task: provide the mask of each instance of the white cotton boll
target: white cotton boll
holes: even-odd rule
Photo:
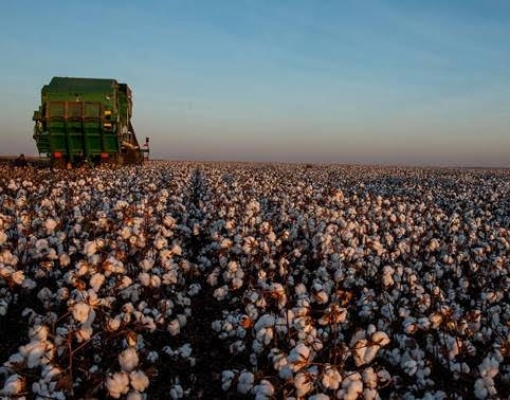
[[[337,368],[333,366],[329,365],[325,368],[322,379],[322,384],[324,388],[330,390],[328,389],[336,390],[338,389],[342,381],[342,377]]]
[[[267,346],[273,340],[274,336],[274,332],[272,328],[268,327],[267,328],[263,328],[258,331],[257,330],[256,336],[257,340],[261,342],[265,345]]]
[[[187,291],[188,296],[192,297],[196,295],[200,292],[202,288],[200,284],[198,283],[194,283],[189,286],[188,293]]]
[[[296,390],[296,394],[298,398],[302,397],[309,393],[312,388],[312,380],[310,376],[306,373],[302,372],[298,372],[300,373],[297,373],[294,379],[294,386]]]
[[[274,388],[272,384],[267,380],[266,379],[262,379],[259,384],[255,386],[253,391],[255,395],[255,400],[269,400],[274,394]]]
[[[180,333],[180,329],[181,327],[178,319],[174,319],[168,323],[167,328],[168,332],[173,336],[175,336],[179,334]]]
[[[288,361],[291,365],[290,366],[293,371],[297,371],[307,365],[311,356],[311,352],[309,348],[303,343],[299,343],[297,346],[292,349],[288,357]]]
[[[329,297],[327,293],[324,291],[322,290],[317,293],[316,292],[313,296],[314,301],[318,304],[325,304],[329,301]]]
[[[57,220],[56,222],[53,218],[49,218],[45,220],[44,226],[48,233],[54,233],[54,231],[57,226]]]
[[[124,372],[116,372],[111,376],[107,378],[106,383],[106,387],[108,391],[110,396],[117,399],[123,394],[126,394],[129,390],[129,379],[128,375]]]
[[[151,275],[150,278],[150,286],[153,288],[159,288],[161,285],[161,279],[159,276],[155,275]]]
[[[34,368],[42,364],[46,364],[50,361],[46,357],[47,351],[51,349],[47,343],[43,342],[33,342],[30,346],[30,350],[28,351],[27,364],[28,368]]]
[[[367,350],[369,345],[367,340],[366,339],[362,339],[362,340],[357,341],[351,349],[354,361],[356,366],[360,366],[366,363],[365,359]]]
[[[21,285],[25,279],[25,276],[23,272],[24,271],[18,270],[11,275],[11,278],[14,283],[18,285]]]
[[[86,321],[88,317],[91,310],[89,305],[85,303],[81,302],[75,304],[72,311],[73,315],[73,317],[77,322],[82,323]]]
[[[182,255],[182,248],[178,244],[174,244],[170,251],[171,251],[171,253],[175,255],[180,256]]]
[[[87,241],[85,243],[83,251],[87,256],[91,256],[95,254],[97,250],[97,245],[96,241]]]
[[[89,283],[92,288],[97,292],[98,292],[100,288],[103,284],[105,280],[105,276],[102,274],[98,272],[98,273],[93,274],[91,278]]]
[[[478,367],[481,376],[483,377],[494,378],[499,372],[499,362],[493,357],[486,357],[483,361]]]
[[[171,388],[169,393],[171,398],[174,400],[181,399],[184,397],[184,391],[181,385],[179,384],[173,384]]]
[[[147,355],[146,359],[147,359],[148,362],[153,363],[157,362],[159,358],[159,354],[155,351],[150,351]]]
[[[29,278],[25,278],[22,283],[22,287],[25,289],[32,290],[36,288],[37,287],[37,283],[33,280]]]
[[[497,390],[494,382],[492,378],[487,377],[483,377],[478,379],[475,383],[475,397],[479,399],[494,398],[497,394]]]
[[[356,372],[349,375],[347,377],[342,384],[342,389],[336,393],[336,397],[345,400],[357,400],[363,392],[363,384],[360,374]]]
[[[233,380],[235,376],[235,374],[233,371],[229,370],[225,370],[223,371],[222,372],[222,390],[225,391],[229,390],[231,386]]]
[[[167,241],[164,237],[160,236],[154,240],[154,247],[159,250],[166,248],[168,246],[168,242]]]
[[[0,231],[0,246],[7,242],[8,238],[8,237],[4,231]]]
[[[265,327],[273,327],[275,323],[276,319],[275,319],[274,315],[268,314],[263,314],[257,321],[254,326],[255,330],[259,330]]]
[[[371,335],[370,339],[371,343],[376,344],[382,347],[385,346],[390,343],[390,339],[388,335],[385,332],[381,331],[376,331]]]
[[[47,340],[49,333],[49,328],[45,325],[37,325],[35,326],[30,328],[29,331],[29,336],[31,340],[35,340],[43,342]]]
[[[107,329],[110,331],[117,331],[120,327],[122,322],[122,318],[119,316],[117,316],[113,318],[108,318],[107,323]]]
[[[60,266],[65,267],[66,267],[69,265],[70,265],[71,260],[69,256],[69,255],[64,253],[59,256],[59,260]]]
[[[150,286],[150,276],[147,272],[143,272],[138,275],[138,279],[142,285],[143,286],[147,287]]]
[[[227,297],[228,293],[228,288],[225,284],[224,286],[218,288],[214,290],[213,295],[218,301],[222,301],[223,300]]]
[[[81,343],[89,340],[92,336],[93,331],[91,327],[92,326],[86,325],[88,324],[84,324],[75,332],[75,336],[78,342]]]
[[[163,275],[163,283],[166,285],[172,285],[177,283],[179,278],[178,271],[174,270],[170,270],[172,271],[169,271]]]
[[[144,372],[140,370],[135,370],[137,371],[132,371],[129,375],[130,380],[130,384],[132,388],[139,392],[143,392],[148,386],[149,384],[149,380],[147,376]]]
[[[139,263],[141,264],[139,264],[142,269],[142,270],[146,272],[151,270],[153,267],[155,263],[155,260],[150,258],[146,258]]]
[[[295,294],[299,297],[305,295],[307,292],[306,286],[302,283],[300,283],[294,287]]]
[[[24,384],[24,380],[20,375],[16,374],[9,376],[5,382],[0,394],[7,396],[15,396],[19,394],[23,390]]]
[[[137,391],[131,391],[127,394],[126,399],[127,400],[143,400],[146,398],[145,394],[143,394]]]
[[[131,371],[137,366],[139,362],[139,358],[137,353],[135,349],[131,347],[130,347],[121,352],[118,357],[119,363],[122,370],[127,372]]]
[[[45,365],[42,370],[41,375],[44,380],[48,382],[52,380],[61,374],[61,369],[57,367],[49,365]]]
[[[237,391],[242,394],[246,394],[250,393],[253,388],[254,380],[254,374],[248,371],[243,371],[238,378]]]
[[[402,366],[404,370],[408,375],[412,376],[416,373],[418,369],[418,365],[417,361],[413,360],[408,360],[404,362]]]
[[[377,382],[378,380],[377,375],[372,367],[368,367],[363,371],[362,376],[363,381],[366,387],[367,387],[371,389],[375,389],[377,386]]]

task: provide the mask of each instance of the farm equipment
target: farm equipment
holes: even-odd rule
[[[112,79],[99,79],[60,77],[53,77],[49,84],[43,86],[41,93],[41,104],[38,110],[34,112],[33,119],[35,121],[34,136],[39,154],[49,158],[53,164],[74,165],[86,163],[139,164],[149,156],[149,141],[147,137],[144,146],[140,146],[131,122],[132,110],[132,92],[128,85]]]

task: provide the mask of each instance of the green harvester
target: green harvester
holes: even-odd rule
[[[50,159],[53,163],[72,164],[92,163],[133,164],[141,163],[149,156],[149,139],[141,148],[131,122],[133,105],[132,100],[132,92],[128,85],[112,79],[98,79],[63,77],[53,77],[49,84],[43,86],[41,93],[41,106],[34,113],[33,120],[35,121],[34,136],[39,154]]]

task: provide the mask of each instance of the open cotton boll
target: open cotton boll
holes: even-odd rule
[[[168,323],[167,328],[168,332],[173,336],[175,336],[179,334],[180,332],[180,324],[178,319],[174,319]]]
[[[361,375],[357,372],[348,374],[342,383],[342,388],[336,392],[336,397],[340,399],[347,400],[357,400],[363,392],[363,383],[361,379]]]
[[[116,372],[111,376],[107,378],[106,383],[106,387],[108,391],[110,396],[117,399],[121,397],[121,395],[128,393],[129,389],[129,378],[125,371],[120,372]]]
[[[184,396],[184,391],[181,385],[179,384],[175,384],[171,386],[170,393],[169,393],[171,398],[174,400],[182,399]]]
[[[321,382],[325,389],[329,389],[336,390],[338,389],[342,381],[342,377],[337,368],[333,366],[329,365],[327,365],[323,373],[322,381]]]
[[[296,390],[297,397],[300,398],[304,396],[310,392],[313,386],[311,377],[306,373],[304,372],[300,372],[298,373],[297,373],[294,379],[294,386]]]
[[[123,371],[129,372],[133,370],[137,366],[139,362],[139,358],[137,353],[135,349],[131,347],[124,350],[119,354],[118,359],[120,366]]]
[[[230,370],[226,370],[222,371],[222,379],[221,377],[222,383],[222,390],[225,391],[229,390],[232,384],[232,382],[235,376],[236,375],[234,371]]]
[[[129,375],[130,380],[130,384],[135,391],[141,392],[145,391],[149,384],[149,380],[147,376],[143,371],[139,370],[134,370],[136,371],[132,371]]]
[[[84,245],[83,251],[87,256],[91,256],[95,254],[97,250],[97,245],[96,241],[86,241]]]
[[[92,288],[97,292],[103,284],[105,280],[105,276],[102,274],[98,272],[98,273],[93,274],[91,278],[89,283]]]
[[[269,400],[274,394],[274,388],[272,384],[267,380],[266,379],[262,379],[259,384],[254,387],[253,392],[255,395],[255,400]]]
[[[476,380],[474,387],[474,394],[477,399],[481,399],[494,398],[497,394],[497,390],[494,382],[492,378],[488,377],[483,377]]]
[[[9,376],[5,382],[3,388],[0,390],[0,394],[6,396],[10,397],[12,396],[16,396],[20,394],[24,387],[24,380],[21,376],[17,374],[12,374],[14,375]]]
[[[75,304],[72,311],[73,317],[77,322],[81,323],[85,322],[88,318],[91,309],[89,305],[83,302],[80,302]]]
[[[305,344],[301,343],[294,347],[291,351],[288,357],[288,361],[293,371],[297,371],[307,365],[311,356],[311,350]]]
[[[45,220],[44,226],[48,233],[54,233],[54,231],[58,224],[53,218],[49,218]]]
[[[141,393],[135,390],[132,390],[131,392],[130,390],[126,397],[126,400],[142,400],[146,399],[146,394]]]
[[[242,394],[246,394],[250,393],[253,388],[254,380],[254,374],[248,371],[244,371],[239,375],[237,387],[237,391]]]

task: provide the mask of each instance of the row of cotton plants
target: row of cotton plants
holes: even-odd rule
[[[138,167],[63,171],[0,167],[0,353],[0,395],[4,398],[143,398],[368,399],[491,399],[510,397],[510,170],[486,170],[254,164],[153,162]]]

